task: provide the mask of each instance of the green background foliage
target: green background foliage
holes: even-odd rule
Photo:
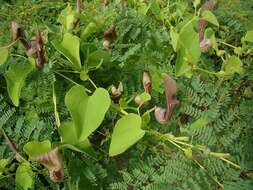
[[[20,43],[8,49],[9,56],[5,59],[6,51],[0,49],[0,118],[0,127],[16,145],[18,150],[29,162],[16,162],[15,155],[6,144],[1,135],[0,154],[0,189],[69,189],[74,190],[85,189],[145,190],[194,189],[237,189],[250,190],[253,186],[253,98],[253,45],[252,41],[253,19],[252,2],[247,0],[219,0],[215,10],[205,15],[206,19],[215,25],[209,24],[215,46],[207,53],[201,53],[198,45],[197,20],[191,19],[198,14],[191,1],[181,0],[152,0],[148,1],[136,0],[121,1],[113,0],[108,6],[104,6],[100,0],[85,1],[84,9],[79,15],[75,14],[75,1],[21,0],[0,0],[0,48],[11,43],[10,23],[14,20],[22,25],[31,40],[38,29],[48,34],[48,42],[44,45],[46,53],[46,63],[42,70],[33,69]],[[47,169],[35,162],[31,161],[25,153],[29,154],[26,148],[28,142],[48,142],[44,140],[52,141],[52,147],[57,146],[54,142],[61,142],[64,158],[64,181],[56,184],[50,180]],[[176,80],[178,91],[177,98],[180,102],[168,123],[164,125],[157,123],[152,112],[144,117],[144,113],[155,106],[164,107],[165,103],[161,73],[168,73]],[[70,90],[76,87],[81,84],[84,96],[71,97],[77,107],[83,101],[92,99],[96,91],[102,91],[95,103],[102,101],[99,105],[92,106],[87,113],[85,105],[78,109],[73,108],[66,99]],[[142,78],[143,71],[149,71],[152,81],[151,100],[139,107],[132,101],[137,94],[143,93]],[[116,27],[117,39],[113,42],[111,53],[103,49],[103,34],[113,23]],[[163,137],[153,136],[152,129],[162,134],[174,134],[168,138],[187,137],[181,143],[189,139],[189,143],[195,147],[180,149]],[[106,90],[120,82],[123,84],[123,93],[119,103],[114,99],[111,104]],[[111,140],[118,133],[116,128],[124,128],[131,120],[122,122],[123,118],[136,116],[133,122],[137,126],[122,134],[127,138]],[[210,156],[210,152],[229,153],[229,160],[239,165],[239,169],[214,156]],[[83,123],[87,115],[89,121],[97,112],[99,116],[91,120],[98,120],[95,124],[90,120],[89,131],[84,132],[82,123],[77,125],[76,121]],[[70,24],[75,18],[79,19],[75,28]],[[53,91],[56,97],[56,110],[53,101]],[[139,123],[138,111],[142,118],[142,124]],[[202,152],[197,145],[207,148]],[[124,116],[124,110],[132,114]],[[26,67],[17,71],[15,67]],[[57,114],[61,123],[58,127]],[[119,146],[122,139],[124,146]],[[139,135],[133,136],[131,132]],[[145,131],[148,131],[142,139]]]

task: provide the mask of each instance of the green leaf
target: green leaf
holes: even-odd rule
[[[236,56],[232,56],[228,58],[225,61],[225,68],[224,66],[225,75],[233,75],[235,73],[242,74],[243,72],[243,67],[242,69],[243,64],[241,60]]]
[[[90,22],[82,32],[81,34],[81,38],[82,40],[86,40],[92,33],[97,32],[95,31],[99,28],[98,27],[94,22]]]
[[[81,63],[79,51],[80,45],[79,38],[76,36],[69,33],[65,33],[63,37],[62,43],[55,40],[52,42],[54,46],[57,50],[58,51],[66,57],[76,68],[80,70],[81,68]]]
[[[0,48],[0,65],[4,64],[6,61],[8,57],[8,55],[9,49],[7,48]]]
[[[76,130],[77,138],[80,138],[81,134],[82,134],[84,129],[83,129],[85,121],[85,114],[89,97],[86,93],[85,90],[86,89],[82,86],[76,85],[77,86],[73,86],[67,93],[65,97],[65,103],[70,113],[75,125]]]
[[[186,57],[188,62],[195,64],[197,64],[199,60],[201,54],[201,50],[199,46],[199,34],[195,31],[195,27],[197,24],[197,20],[198,19],[194,18],[193,19],[183,26],[179,34],[177,48],[180,49],[183,47],[185,51],[185,57]]]
[[[67,92],[67,93],[65,97],[65,103],[71,115],[75,125],[78,140],[80,141],[85,140],[91,133],[97,129],[102,122],[106,113],[110,106],[111,101],[110,98],[108,91],[102,88],[97,88],[94,93],[90,96],[87,95],[83,86],[77,85],[73,87]]]
[[[59,14],[58,22],[60,22],[62,24],[64,31],[68,31],[72,29],[73,28],[73,24],[75,20],[75,13],[72,9],[71,5],[69,3],[68,6],[63,10],[62,11],[60,15]]]
[[[200,2],[200,0],[194,0],[193,3],[194,8],[197,8],[199,6]]]
[[[177,47],[179,34],[175,31],[175,28],[171,28],[170,30],[170,34],[171,42],[170,42],[175,52],[176,50],[177,52]]]
[[[192,68],[189,64],[185,59],[185,51],[182,47],[178,52],[177,57],[175,71],[176,76],[180,76],[184,75],[188,77],[191,77],[192,75]]]
[[[137,9],[138,13],[145,15],[147,14],[148,10],[149,10],[151,5],[149,3],[148,5],[144,2],[138,4],[138,8]]]
[[[150,71],[152,78],[151,76],[152,80],[152,88],[156,91],[162,94],[164,92],[163,81],[163,80],[160,73],[152,71]]]
[[[151,97],[149,93],[145,92],[143,92],[143,93],[139,95],[140,101],[140,105],[145,104],[143,103],[147,102],[151,100]]]
[[[79,140],[77,137],[76,129],[74,123],[75,122],[68,122],[62,123],[58,130],[60,135],[62,138],[62,143],[57,147],[65,147],[76,151],[90,153],[88,154],[93,154],[93,150],[88,138],[83,141],[79,141]]]
[[[243,50],[242,47],[237,47],[235,48],[234,49],[234,53],[238,55],[239,56],[241,56],[243,54]]]
[[[125,116],[118,120],[113,131],[110,147],[109,152],[109,156],[114,156],[122,153],[125,151],[143,137],[145,133],[145,131],[141,129],[141,126],[142,120],[140,116],[135,114],[129,114]]]
[[[21,90],[24,85],[25,80],[29,73],[33,70],[34,66],[32,65],[28,62],[20,62],[18,63],[12,63],[7,71],[4,76],[6,80],[7,84],[7,90],[10,97],[12,101],[15,106],[19,106],[19,99],[21,91]]]
[[[25,153],[31,157],[36,157],[48,152],[51,150],[51,142],[48,140],[46,140],[41,142],[37,141],[31,141],[25,144],[23,148]]]
[[[145,128],[147,126],[151,119],[150,114],[150,113],[154,111],[153,109],[150,109],[148,110],[141,116],[142,120],[142,128]]]
[[[95,51],[90,54],[89,53],[88,60],[88,70],[95,69],[99,68],[100,67],[102,63],[107,63],[109,62],[111,57],[109,53],[106,51],[102,50],[99,50]]]
[[[2,175],[4,171],[6,166],[7,166],[8,162],[8,160],[6,159],[1,159],[0,162],[0,177]]]
[[[208,124],[208,120],[207,120],[203,118],[199,119],[193,123],[192,123],[190,127],[192,128],[190,129],[198,129],[203,127],[207,125]]]
[[[78,143],[78,140],[76,130],[74,124],[74,122],[64,122],[66,123],[61,123],[61,124],[58,130],[61,137],[62,137],[62,141],[63,143],[74,144]]]
[[[84,81],[88,80],[89,78],[89,77],[88,73],[86,69],[83,69],[80,73],[80,79]]]
[[[160,6],[157,1],[158,0],[152,0],[150,5],[150,9],[155,16],[159,19],[161,19],[161,10]]]
[[[185,155],[187,159],[192,160],[193,160],[193,158],[192,149],[190,148],[185,148],[187,149],[183,149]]]
[[[23,190],[33,189],[34,182],[33,177],[33,172],[31,167],[29,163],[30,162],[24,162],[17,168],[16,173],[16,177],[15,179],[17,187],[20,188],[25,189]]]
[[[210,11],[204,11],[202,15],[202,19],[203,19],[213,24],[214,25],[219,27],[219,24],[217,19],[215,15]]]
[[[249,42],[253,42],[253,30],[249,30],[251,31],[247,31],[246,35],[244,39],[245,41]]]

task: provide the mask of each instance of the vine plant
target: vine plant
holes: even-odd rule
[[[204,169],[195,155],[196,151],[205,156],[218,158],[233,167],[240,169],[240,166],[229,160],[229,153],[215,152],[208,147],[200,144],[192,144],[189,136],[176,136],[171,133],[164,134],[155,130],[150,127],[150,119],[153,112],[157,121],[162,124],[168,123],[175,107],[181,102],[176,99],[177,86],[175,80],[167,73],[159,73],[159,85],[163,84],[166,102],[166,109],[149,104],[150,109],[146,108],[152,98],[152,84],[149,71],[143,72],[143,91],[134,98],[125,99],[122,95],[124,91],[122,83],[117,87],[113,86],[109,87],[98,86],[88,74],[99,69],[108,62],[114,46],[117,42],[116,25],[112,24],[104,34],[104,41],[100,48],[94,51],[88,48],[86,57],[79,56],[81,45],[95,32],[101,33],[101,21],[95,20],[87,24],[82,33],[78,29],[82,20],[82,11],[86,11],[85,6],[81,1],[77,1],[77,7],[75,11],[70,4],[62,11],[58,19],[59,25],[52,33],[55,39],[49,43],[71,64],[58,70],[52,70],[55,74],[66,79],[72,86],[65,94],[65,104],[71,117],[67,120],[61,120],[59,112],[62,104],[57,104],[58,98],[55,92],[55,83],[62,81],[52,81],[52,103],[54,107],[55,126],[59,135],[59,141],[31,141],[26,143],[23,148],[24,153],[17,150],[13,141],[2,131],[6,141],[20,163],[16,171],[16,184],[24,189],[33,188],[33,177],[38,169],[34,168],[33,162],[38,162],[48,169],[50,178],[55,182],[61,182],[64,177],[64,150],[68,149],[87,155],[94,156],[94,150],[89,138],[101,125],[108,110],[115,110],[120,117],[113,128],[113,132],[109,135],[111,139],[109,149],[102,151],[107,152],[110,158],[122,154],[146,135],[150,136],[158,141],[170,143],[183,153],[185,157]],[[201,40],[197,28],[198,23],[204,21],[206,27],[208,22],[212,27],[219,27],[219,23],[211,9],[203,10],[206,6],[199,7],[201,1],[195,0],[193,4],[195,11],[187,21],[179,24],[172,18],[167,18],[166,13],[161,10],[158,1],[152,1],[148,4],[143,1],[127,1],[129,5],[138,7],[137,11],[144,15],[151,11],[157,20],[163,24],[170,32],[170,42],[177,56],[175,67],[175,77],[179,80],[183,77],[192,77],[195,73],[213,75],[223,80],[230,79],[235,73],[243,74],[243,64],[239,56],[250,53],[245,48],[247,44],[253,42],[252,31],[248,31],[246,36],[242,38],[242,47],[235,47],[216,38],[212,28],[205,28]],[[25,30],[17,23],[13,21],[11,27],[13,37],[10,45],[2,46],[0,50],[0,64],[4,65],[9,56],[9,51],[19,43],[23,45],[26,56],[22,56],[25,61],[11,64],[4,75],[9,96],[13,104],[18,107],[20,103],[20,93],[25,87],[25,79],[36,70],[42,72],[50,57],[47,57],[47,46],[40,31],[36,33],[35,41],[30,41],[26,35]],[[222,61],[221,71],[216,72],[204,69],[199,66],[201,54],[210,51]],[[208,124],[208,118],[201,118],[192,123],[195,128],[200,128]],[[80,84],[68,77],[63,73],[70,73],[74,75],[80,75],[80,79],[85,82]],[[235,50],[233,55],[219,49],[219,44],[225,45]],[[5,160],[1,160],[1,171],[6,166]],[[210,49],[203,49],[203,39]],[[125,7],[124,2],[117,1],[119,6]],[[217,184],[222,187],[219,181],[212,177]],[[104,6],[110,6],[107,0]],[[132,104],[134,99],[136,106]]]

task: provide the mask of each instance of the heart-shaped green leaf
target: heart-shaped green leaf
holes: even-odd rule
[[[14,105],[17,106],[19,105],[19,99],[22,87],[24,86],[24,83],[27,76],[33,69],[34,67],[31,63],[27,62],[21,63],[23,62],[18,62],[20,63],[12,63],[7,71],[4,76],[6,80],[7,84],[7,90],[10,97]]]
[[[62,43],[55,40],[52,42],[54,46],[57,50],[58,51],[66,57],[76,68],[80,70],[81,68],[81,63],[79,51],[80,46],[80,42],[78,37],[69,33],[65,33],[63,37]]]
[[[85,140],[91,133],[97,129],[102,122],[106,113],[110,106],[111,101],[110,98],[108,91],[102,88],[97,88],[94,93],[90,96],[87,95],[83,86],[77,85],[73,87],[67,92],[67,93],[65,97],[65,103],[71,115],[75,125],[78,140],[81,141]]]
[[[9,52],[8,48],[0,48],[0,65],[4,64],[8,57],[8,50]]]
[[[23,148],[25,153],[31,157],[36,157],[48,152],[51,150],[51,142],[48,140],[46,140],[41,142],[37,141],[31,141],[25,144]]]
[[[135,114],[129,114],[125,116],[118,120],[113,131],[112,138],[109,151],[109,156],[114,156],[122,153],[125,151],[143,137],[145,133],[145,131],[141,129],[142,120],[140,116]]]
[[[33,177],[33,172],[29,162],[24,162],[17,168],[16,173],[16,178],[15,178],[17,189],[23,188],[22,189],[24,190],[33,189],[34,182]]]

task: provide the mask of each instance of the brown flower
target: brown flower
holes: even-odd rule
[[[144,73],[143,71],[143,85],[145,92],[150,93],[151,93],[152,89],[152,84],[149,73],[145,71]]]
[[[59,149],[57,148],[54,149],[46,153],[39,156],[33,158],[33,160],[37,161],[48,169],[49,173],[49,175],[52,181],[56,182],[60,182],[62,181],[64,177],[64,173],[63,160],[62,155]]]
[[[115,26],[113,24],[111,27],[104,32],[104,40],[103,45],[106,50],[110,51],[111,50],[111,46],[110,48],[112,42],[117,38],[117,35],[115,30]]]
[[[156,119],[159,123],[164,124],[168,122],[171,117],[173,110],[178,103],[179,105],[179,101],[176,99],[176,95],[177,89],[175,80],[173,80],[170,76],[166,74],[162,74],[162,77],[164,82],[165,94],[167,106],[166,108],[156,107],[155,112],[155,117]]]
[[[202,51],[202,52],[206,52],[212,47],[209,45],[203,45],[205,41],[205,31],[208,24],[207,20],[201,19],[199,21],[199,39],[200,47]],[[201,6],[200,11],[200,15],[201,17],[203,13],[205,12],[203,11],[212,11],[214,8],[216,3],[215,0],[209,0]]]

